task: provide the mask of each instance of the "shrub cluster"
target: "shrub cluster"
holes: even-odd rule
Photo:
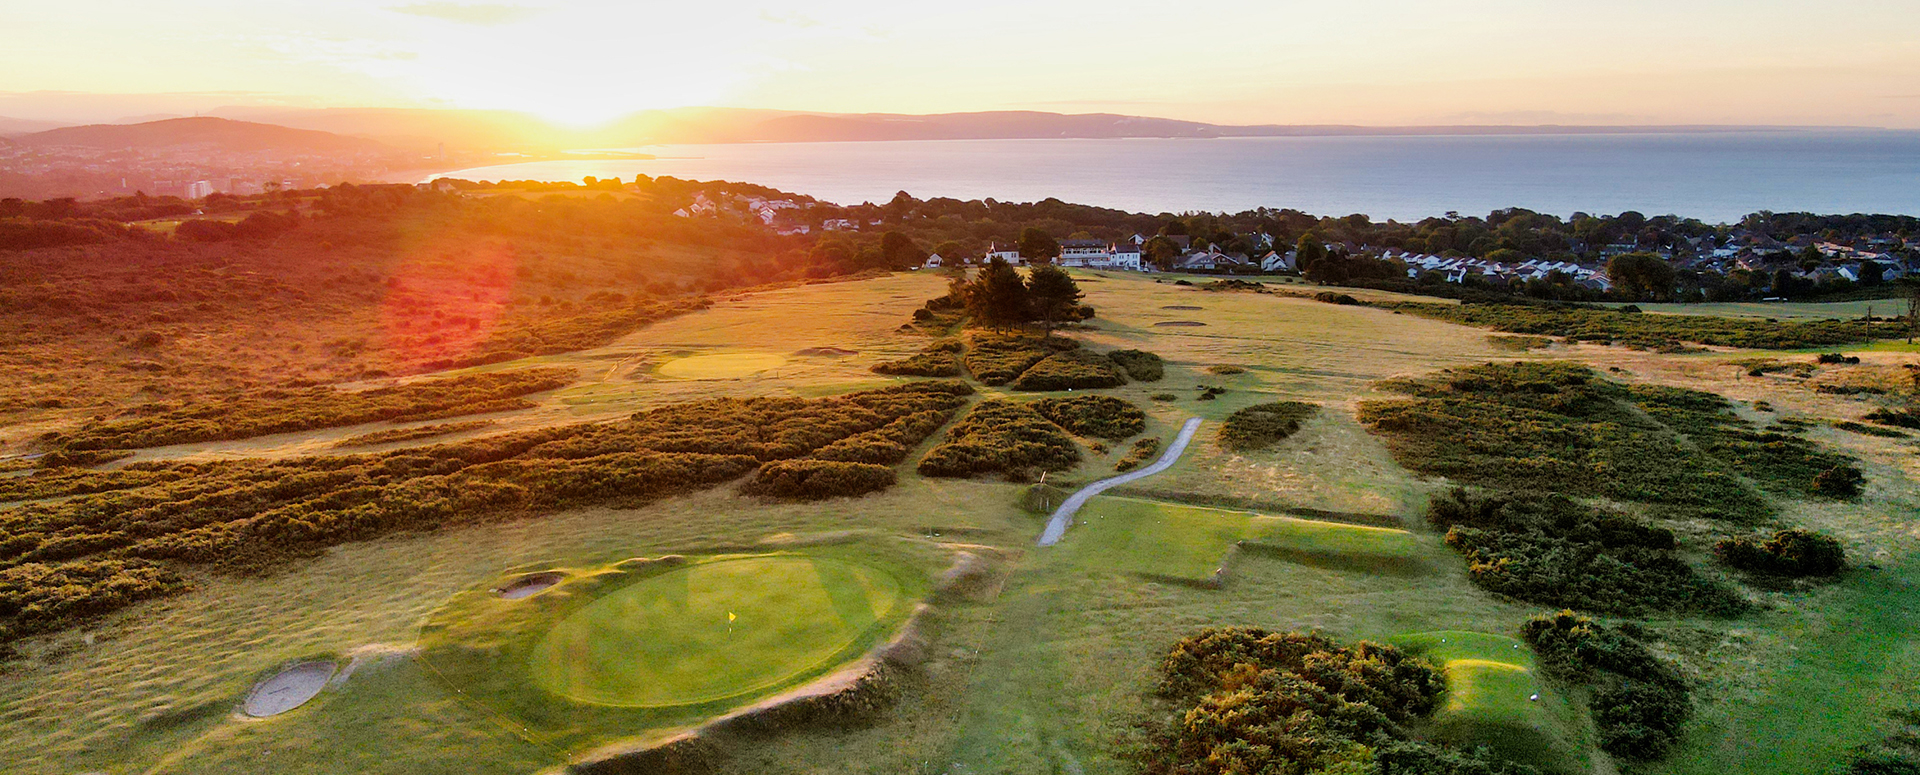
[[[1769,538],[1742,537],[1723,539],[1714,545],[1714,554],[1728,565],[1737,569],[1763,575],[1786,577],[1835,576],[1846,568],[1845,552],[1836,539],[1818,532],[1801,529],[1790,529],[1777,532]]]
[[[1315,294],[1313,298],[1317,301],[1324,303],[1349,306],[1362,304],[1359,300],[1350,295],[1328,291],[1322,291]]]
[[[1920,429],[1920,409],[1910,407],[1897,409],[1891,408],[1884,408],[1875,410],[1866,415],[1862,419],[1872,422],[1890,426],[1914,429]]]
[[[126,449],[242,438],[387,420],[424,419],[449,411],[457,415],[483,411],[493,402],[518,400],[519,396],[559,388],[575,380],[571,369],[539,368],[467,375],[354,392],[322,387],[292,391],[270,391],[220,402],[182,407],[155,405],[137,408],[114,418],[93,422],[66,434],[49,435],[42,440],[56,447],[74,450]]]
[[[1358,418],[1383,438],[1399,463],[1413,471],[1495,489],[1522,491],[1551,491],[1685,507],[1713,517],[1753,520],[1771,513],[1771,505],[1730,467],[1633,405],[1636,394],[1625,386],[1600,378],[1585,366],[1559,362],[1515,362],[1446,370],[1428,379],[1387,381],[1380,387],[1410,394],[1411,399],[1364,402]]]
[[[1033,402],[1031,406],[1042,416],[1063,428],[1078,435],[1117,440],[1137,435],[1145,430],[1146,415],[1140,408],[1122,399],[1103,395],[1087,395],[1063,398],[1048,398]]]
[[[1420,772],[1424,773],[1527,772],[1531,770],[1486,762],[1415,740],[1406,726],[1431,714],[1444,688],[1443,676],[1428,663],[1392,647],[1364,642],[1348,647],[1314,634],[1269,632],[1250,628],[1210,628],[1177,642],[1161,663],[1159,692],[1169,707],[1147,722],[1142,746],[1131,754],[1140,772],[1156,775],[1221,775],[1244,773],[1323,773]]]
[[[1848,456],[1826,450],[1810,440],[1786,434],[1755,429],[1752,424],[1733,413],[1731,403],[1720,396],[1699,391],[1663,386],[1635,385],[1628,388],[1630,401],[1660,422],[1691,439],[1701,449],[1769,491],[1789,495],[1810,495],[1838,499],[1856,497],[1864,478]]]
[[[1446,531],[1446,543],[1466,557],[1473,583],[1489,591],[1538,604],[1617,614],[1680,611],[1735,613],[1744,607],[1733,591],[1706,579],[1674,554],[1676,544],[1673,532],[1580,504],[1562,495],[1476,495],[1458,488],[1431,501],[1427,517],[1432,526]]]
[[[1079,349],[1079,342],[1062,337],[1025,334],[977,331],[970,333],[970,348],[963,362],[975,378],[987,385],[1000,385],[1012,381],[1033,366],[1053,354]]]
[[[474,421],[382,430],[353,436],[334,443],[335,448],[348,448],[369,446],[443,436],[493,426],[493,421]]]
[[[1161,441],[1158,437],[1150,437],[1135,441],[1129,453],[1115,464],[1115,472],[1125,472],[1133,470],[1154,457],[1160,451]]]
[[[1856,356],[1848,356],[1842,353],[1822,353],[1817,356],[1817,362],[1821,364],[1844,364],[1851,365],[1860,363],[1861,359]]]
[[[1318,412],[1319,406],[1310,403],[1283,401],[1251,406],[1234,412],[1225,421],[1219,435],[1220,443],[1228,449],[1245,452],[1264,449],[1289,437],[1298,431],[1304,422]]]
[[[1159,356],[1151,352],[1135,349],[1113,350],[1106,355],[1125,372],[1127,376],[1135,381],[1148,382],[1159,381],[1164,375],[1164,362]]]
[[[888,488],[896,482],[895,472],[890,467],[869,463],[811,459],[772,460],[761,465],[755,477],[743,487],[742,492],[750,495],[807,500],[816,500],[834,497],[856,496]]]
[[[1561,680],[1592,685],[1590,706],[1602,749],[1619,757],[1644,761],[1661,758],[1679,738],[1682,725],[1691,713],[1688,684],[1671,665],[1651,653],[1641,642],[1619,628],[1608,628],[1567,610],[1552,616],[1538,615],[1522,626],[1522,637],[1534,648],[1546,670]]]
[[[879,374],[897,376],[945,377],[961,376],[965,373],[959,357],[966,352],[966,345],[959,340],[950,338],[937,341],[927,347],[920,353],[904,359],[881,362],[872,366],[871,370]]]
[[[1784,321],[1680,315],[1621,314],[1600,308],[1534,305],[1470,304],[1449,305],[1426,302],[1378,302],[1373,306],[1471,326],[1490,328],[1507,333],[1553,336],[1573,340],[1611,344],[1617,342],[1641,349],[1676,350],[1686,343],[1757,349],[1797,349],[1864,342],[1905,335],[1905,323],[1850,320]]]
[[[152,562],[188,563],[241,572],[267,572],[332,545],[384,535],[595,503],[639,504],[672,493],[714,486],[772,462],[808,457],[854,436],[917,443],[966,402],[971,387],[955,382],[917,382],[823,399],[766,398],[705,400],[656,408],[619,423],[554,427],[435,446],[353,456],[176,464],[139,463],[117,472],[59,471],[64,488],[96,494],[0,511],[0,629],[7,639],[70,625],[79,619],[180,588],[177,576]],[[817,461],[764,471],[767,492],[803,497],[867,487],[892,471],[869,463]]]
[[[1024,372],[1014,383],[1015,388],[1022,391],[1052,391],[1072,389],[1094,389],[1115,387],[1126,384],[1126,379],[1115,363],[1103,355],[1084,350],[1073,350],[1048,356]]]
[[[1015,480],[1028,480],[1043,472],[1065,470],[1079,463],[1080,453],[1071,436],[1026,405],[1003,399],[990,399],[977,405],[950,428],[945,442],[931,449],[918,465],[919,474],[940,477],[969,477],[981,474],[998,473]]]

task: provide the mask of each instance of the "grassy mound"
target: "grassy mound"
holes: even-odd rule
[[[1217,583],[1217,574],[1235,545],[1260,556],[1339,570],[1371,572],[1407,570],[1419,565],[1419,547],[1408,531],[1254,514],[1246,512],[1137,499],[1106,496],[1092,499],[1079,514],[1087,524],[1071,542],[1076,560],[1093,567],[1115,569],[1144,576],[1194,584]]]
[[[1122,399],[1100,395],[1088,395],[1066,398],[1047,398],[1032,403],[1034,410],[1056,424],[1078,435],[1118,440],[1144,432],[1146,417],[1144,411]]]
[[[695,380],[734,379],[751,376],[786,364],[787,360],[784,356],[772,353],[725,353],[684,357],[666,362],[657,369],[658,373],[666,377]]]
[[[946,441],[930,450],[917,467],[922,475],[941,477],[967,477],[992,473],[1002,474],[1014,479],[1030,479],[1042,472],[1066,470],[1080,462],[1079,448],[1069,435],[1028,406],[1003,399],[990,399],[977,405],[950,429]]]
[[[698,704],[776,687],[845,653],[904,603],[902,583],[881,571],[826,557],[773,556],[716,559],[672,570],[611,591],[567,615],[552,627],[529,654],[529,672],[536,686],[571,700],[603,705],[650,707]]]
[[[1441,631],[1404,635],[1390,639],[1393,644],[1438,665],[1446,677],[1447,693],[1432,718],[1431,735],[1437,740],[1464,747],[1485,746],[1502,758],[1544,768],[1573,770],[1589,756],[1572,742],[1580,737],[1564,722],[1576,715],[1539,675],[1533,651],[1519,640],[1505,636],[1463,631]]]
[[[1318,405],[1300,402],[1283,401],[1252,406],[1236,411],[1226,419],[1220,432],[1220,441],[1223,446],[1236,451],[1252,451],[1266,448],[1296,433],[1304,422],[1318,412]]]

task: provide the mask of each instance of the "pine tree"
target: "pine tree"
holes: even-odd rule
[[[1031,308],[1036,317],[1047,324],[1050,331],[1056,323],[1072,319],[1084,294],[1066,271],[1054,265],[1043,265],[1032,268],[1027,283],[1027,291]]]

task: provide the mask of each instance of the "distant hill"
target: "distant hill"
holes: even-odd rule
[[[364,138],[348,137],[331,133],[213,117],[193,117],[129,124],[103,124],[66,127],[15,137],[21,144],[33,146],[73,146],[101,148],[174,149],[193,147],[216,152],[243,152],[270,151],[324,155],[375,153],[387,150],[380,143]]]
[[[69,125],[61,122],[0,117],[0,137],[16,136],[49,130]]]

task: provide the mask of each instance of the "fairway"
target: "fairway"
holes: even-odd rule
[[[858,643],[900,604],[903,590],[896,578],[871,568],[825,557],[765,556],[720,559],[670,571],[614,590],[564,617],[542,638],[531,653],[529,668],[534,681],[543,689],[575,701],[623,707],[659,707],[710,702],[770,687],[820,666]]]
[[[788,360],[779,354],[748,352],[690,356],[668,361],[659,367],[658,373],[664,376],[681,379],[704,380],[742,378],[785,365]]]

